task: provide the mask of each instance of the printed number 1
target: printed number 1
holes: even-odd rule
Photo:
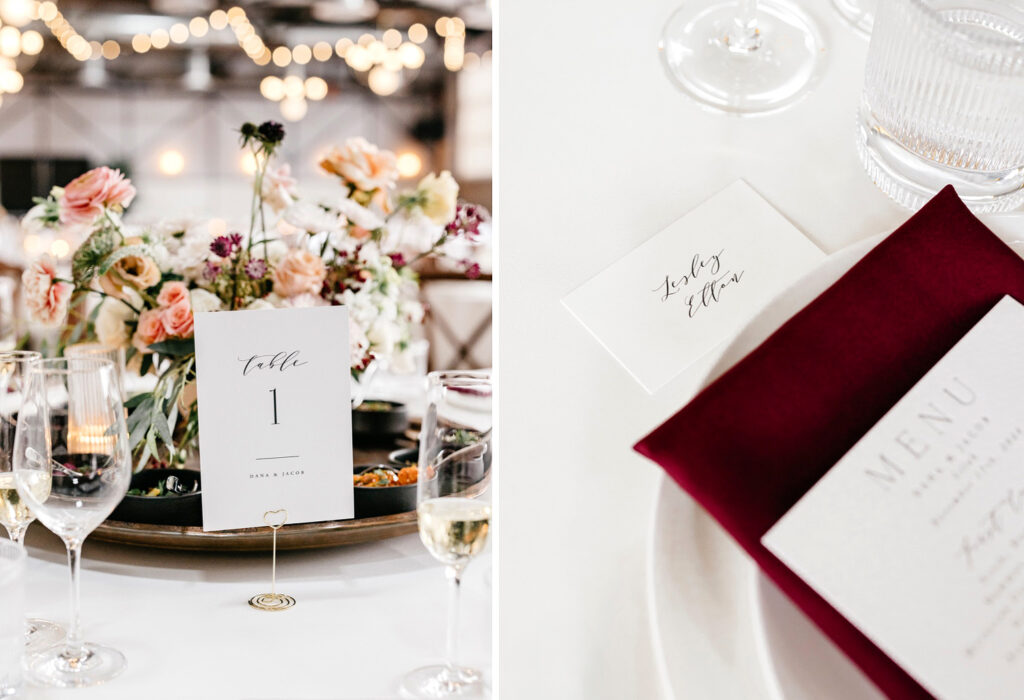
[[[277,401],[276,388],[270,390],[270,392],[273,396],[273,420],[272,425],[278,425],[277,405]]]

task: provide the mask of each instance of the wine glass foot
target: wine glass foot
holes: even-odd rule
[[[436,665],[419,668],[405,675],[402,681],[401,690],[403,697],[419,699],[424,698],[483,697],[485,686],[480,672],[470,668]]]
[[[756,14],[756,33],[742,46],[729,38],[736,35],[738,6],[735,0],[688,0],[668,19],[658,47],[669,76],[678,87],[700,103],[715,110],[741,115],[771,112],[790,106],[807,92],[819,75],[824,43],[817,24],[792,0],[758,0]]]
[[[59,625],[50,621],[36,618],[28,618],[26,622],[26,630],[25,637],[26,651],[31,655],[62,643],[66,636],[65,630]]]
[[[124,655],[115,649],[91,643],[86,643],[82,645],[83,654],[70,655],[63,647],[55,647],[29,658],[26,664],[27,677],[32,681],[43,686],[62,688],[77,688],[97,685],[113,679],[123,671],[126,663]]]

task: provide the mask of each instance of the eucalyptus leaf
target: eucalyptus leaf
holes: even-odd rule
[[[181,357],[194,354],[195,350],[194,339],[177,339],[167,340],[149,345],[148,348],[158,354],[171,357]]]

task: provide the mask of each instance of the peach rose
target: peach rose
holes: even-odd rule
[[[163,285],[157,298],[157,303],[162,307],[170,307],[182,300],[189,301],[190,295],[187,285],[179,281],[172,281]]]
[[[22,281],[25,304],[33,320],[48,326],[59,326],[64,322],[73,290],[73,285],[67,282],[56,281],[56,265],[52,258],[46,256],[33,263],[23,272]]]
[[[364,192],[371,192],[378,189],[387,190],[394,186],[398,177],[395,153],[381,149],[361,138],[348,139],[343,148],[333,148],[319,163],[324,170],[340,177],[347,183]]]
[[[136,193],[135,189],[119,170],[114,170],[102,165],[72,180],[65,188],[59,204],[61,222],[65,224],[92,224],[103,212],[104,208],[115,208],[119,210],[129,205]]]
[[[149,309],[140,314],[136,330],[131,343],[142,353],[151,353],[149,345],[167,340],[167,334],[163,322],[163,309]]]
[[[275,268],[272,276],[274,292],[283,297],[293,297],[304,293],[319,294],[327,273],[323,260],[318,256],[307,250],[290,251]]]
[[[161,310],[161,320],[168,337],[187,338],[192,337],[194,328],[194,318],[191,306],[187,297],[166,308]]]
[[[161,278],[161,272],[155,262],[146,255],[126,256],[117,261],[99,280],[100,285],[105,292],[114,296],[122,297],[121,288],[126,286],[144,290],[157,284]],[[124,240],[125,245],[137,245],[143,242],[141,238],[135,237],[130,237]]]

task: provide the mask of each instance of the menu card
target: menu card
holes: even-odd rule
[[[813,487],[764,536],[761,542],[932,694],[945,700],[1015,700],[1021,697],[1024,680],[1024,360],[1024,305],[1006,296]]]
[[[353,465],[349,371],[348,310],[342,306],[326,307],[199,313],[195,314],[195,342],[198,383],[199,429],[202,482],[203,529],[207,531],[264,526],[264,512],[285,508],[289,524],[353,518]]]
[[[567,295],[562,302],[646,390],[653,394],[702,356],[714,349],[752,317],[762,305],[821,261],[826,255],[743,181],[736,181]]]

